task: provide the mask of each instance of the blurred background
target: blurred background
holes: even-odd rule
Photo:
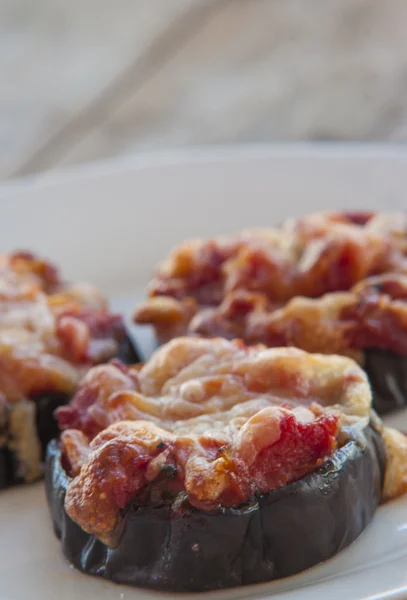
[[[0,180],[106,158],[131,155],[142,151],[203,145],[305,141],[406,142],[407,134],[407,0],[113,0],[0,0]]]

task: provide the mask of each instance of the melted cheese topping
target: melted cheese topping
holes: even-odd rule
[[[246,347],[239,341],[230,342],[223,339],[177,338],[155,352],[145,365],[137,369],[127,369],[113,365],[105,365],[91,369],[71,404],[58,410],[61,428],[79,428],[91,437],[112,423],[122,420],[147,419],[165,428],[176,431],[177,427],[186,428],[177,421],[188,421],[189,425],[201,429],[207,425],[208,429],[229,421],[240,413],[243,418],[268,405],[308,406],[314,403],[327,409],[339,407],[341,414],[368,420],[370,410],[371,394],[365,373],[350,359],[337,356],[314,355],[292,348],[268,349],[263,346]]]
[[[58,409],[60,424],[65,430],[61,438],[66,464],[73,479],[69,486],[65,506],[72,519],[107,543],[114,544],[113,532],[119,523],[121,508],[150,484],[187,495],[190,503],[199,508],[210,510],[225,506],[237,506],[258,492],[263,493],[301,478],[314,469],[335,449],[342,426],[358,423],[361,428],[369,423],[371,395],[366,375],[351,359],[337,356],[311,355],[293,348],[269,349],[262,346],[248,348],[239,341],[230,342],[222,339],[179,338],[160,348],[144,366],[133,370],[116,363],[97,367],[89,372],[71,404]]]
[[[331,292],[348,290],[360,281],[373,275],[390,273],[407,274],[407,215],[403,213],[318,213],[285,222],[281,227],[255,231],[247,231],[236,235],[209,240],[195,240],[183,243],[159,266],[149,288],[149,299],[136,310],[135,321],[154,324],[158,338],[163,342],[175,336],[190,333],[215,336],[240,337],[248,343],[261,342],[268,344],[268,337],[258,328],[257,339],[251,336],[250,326],[239,322],[252,305],[270,313],[296,297],[318,297]],[[226,309],[234,305],[233,314],[228,315]],[[250,295],[249,302],[242,297],[242,292]],[[334,345],[329,351],[337,351]]]
[[[96,336],[88,324],[89,314],[101,314],[106,320],[111,317],[105,312],[106,304],[102,295],[89,285],[66,286],[60,282],[55,267],[27,253],[20,253],[12,255],[0,255],[0,392],[9,403],[44,392],[61,392],[72,393],[86,370],[96,362],[96,354],[104,352],[107,358],[117,353],[117,341],[111,334]]]
[[[13,454],[16,462],[15,476],[28,482],[37,479],[40,475],[41,447],[37,434],[35,397],[45,393],[60,392],[70,395],[74,392],[83,376],[90,367],[117,354],[124,330],[120,317],[107,313],[105,300],[99,292],[87,284],[69,286],[61,282],[55,267],[29,253],[0,254],[0,446]]]

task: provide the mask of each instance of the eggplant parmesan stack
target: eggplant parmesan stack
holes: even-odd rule
[[[407,228],[407,215],[403,213],[321,213],[286,222],[279,228],[247,232],[235,236],[206,241],[192,241],[178,247],[160,267],[150,287],[149,299],[136,310],[135,319],[138,323],[152,324],[161,343],[179,335],[222,336],[228,339],[241,338],[248,344],[263,343],[269,346],[294,346],[313,352],[341,354],[355,358],[366,370],[370,378],[374,394],[374,406],[380,414],[407,404]]]
[[[356,539],[371,520],[379,502],[404,492],[406,486],[407,442],[402,434],[384,428],[371,409],[371,391],[364,371],[349,357],[313,355],[294,348],[245,347],[244,342],[181,336],[158,349],[147,363],[130,369],[117,361],[91,369],[71,403],[58,409],[58,419],[63,432],[60,439],[49,444],[46,468],[47,494],[56,534],[60,537],[64,554],[79,570],[123,583],[175,591],[200,591],[267,581],[297,573],[336,554]]]
[[[55,408],[71,398],[83,376],[90,367],[118,355],[132,363],[138,359],[127,336],[121,316],[107,312],[105,301],[98,291],[87,285],[67,285],[60,281],[57,271],[53,266],[29,253],[0,254],[0,488],[15,482],[31,482],[41,475],[41,462],[47,442],[57,434],[58,430],[52,414]]]

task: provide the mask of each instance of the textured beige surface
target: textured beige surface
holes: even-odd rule
[[[57,0],[1,0],[0,9],[0,176],[5,177],[149,149],[200,144],[292,140],[407,140],[407,4],[406,0],[175,0],[118,0],[114,3],[104,0],[72,0],[68,3]]]
[[[20,170],[25,171],[24,165],[57,135],[63,146],[76,142],[71,133],[71,123],[86,111],[86,128],[94,127],[94,120],[102,122],[126,95],[127,78],[135,79],[151,68],[149,62],[154,44],[185,19],[194,7],[199,7],[201,0],[136,0],[73,0],[66,2],[62,0],[0,0],[0,172],[4,176]],[[119,93],[110,99],[109,90],[117,87]],[[50,162],[54,153],[52,148],[44,166]],[[102,108],[98,107],[100,97],[105,98]],[[160,57],[153,56],[153,66]]]

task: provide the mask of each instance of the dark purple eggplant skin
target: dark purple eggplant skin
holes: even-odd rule
[[[20,483],[16,475],[18,466],[16,462],[16,458],[14,453],[8,449],[9,448],[4,446],[0,448],[0,489],[3,489],[15,483]]]
[[[44,393],[32,398],[36,405],[36,424],[38,437],[40,441],[44,460],[48,443],[53,439],[59,435],[59,430],[58,425],[53,415],[56,408],[69,402],[70,396],[65,394],[52,392],[53,393]],[[11,485],[24,482],[17,476],[18,470],[18,463],[14,452],[7,445],[0,448],[0,489],[4,489]],[[121,341],[118,357],[124,364],[134,364],[140,361],[140,356],[134,343],[128,335]]]
[[[61,451],[56,441],[51,442],[48,448],[45,472],[47,496],[55,532],[60,539],[64,555],[78,570],[125,584],[176,592],[198,592],[270,581],[298,573],[330,558],[353,542],[370,522],[380,501],[385,467],[385,450],[381,435],[371,425],[339,449],[315,471],[302,479],[265,495],[239,508],[206,513],[189,507],[174,513],[170,506],[150,507],[129,507],[124,515],[124,530],[116,548],[109,548],[92,535],[85,532],[66,514],[64,507],[65,494],[70,480],[61,464]]]
[[[373,408],[380,414],[385,414],[398,409],[407,407],[407,356],[394,353],[388,350],[374,349],[367,349],[364,353],[364,368],[369,378],[373,395]]]
[[[126,335],[123,339],[120,344],[119,350],[118,357],[123,363],[127,365],[134,364],[141,362],[141,357],[134,341],[130,336],[131,335]]]

